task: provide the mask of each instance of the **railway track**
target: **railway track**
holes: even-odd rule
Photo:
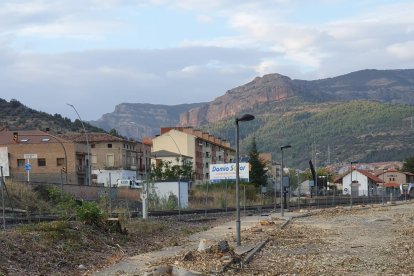
[[[373,204],[382,204],[383,200],[381,196],[375,197],[353,197],[351,202],[349,197],[329,196],[319,196],[321,197],[307,198],[305,202],[291,202],[289,206],[285,206],[286,210],[308,209],[321,208],[330,208],[338,206],[364,205]],[[58,215],[48,214],[45,215],[35,214],[30,215],[24,214],[20,211],[14,213],[9,211],[6,214],[4,218],[0,216],[0,223],[4,223],[7,227],[11,227],[15,225],[41,222],[52,221],[60,219]],[[235,207],[228,207],[226,208],[208,208],[198,209],[166,210],[150,210],[148,213],[149,217],[177,216],[186,215],[201,215],[237,212]],[[251,214],[261,214],[275,209],[275,204],[268,204],[266,205],[262,205],[240,206],[240,212],[246,215]],[[132,217],[141,217],[142,215],[141,211],[134,211],[130,213]],[[280,210],[280,204],[276,204],[276,211]],[[117,217],[118,215],[115,211],[112,216]]]

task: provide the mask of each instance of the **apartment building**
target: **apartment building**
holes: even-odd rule
[[[52,183],[75,184],[85,184],[87,173],[87,149],[86,145],[56,136],[48,132],[38,130],[22,131],[1,130],[0,133],[0,147],[7,149],[7,160],[5,160],[9,167],[9,174],[8,178],[14,181],[25,181],[35,183]]]
[[[160,135],[152,139],[152,148],[153,161],[154,165],[159,160],[167,158],[175,158],[180,156],[192,161],[194,173],[194,181],[197,183],[201,183],[209,180],[209,168],[210,164],[221,164],[234,162],[235,158],[235,150],[231,148],[229,142],[220,138],[215,137],[209,133],[194,129],[191,127],[165,127],[161,129]]]

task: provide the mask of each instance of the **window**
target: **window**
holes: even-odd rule
[[[91,148],[95,148],[95,144],[91,144]]]
[[[42,158],[38,158],[37,161],[38,159],[38,165],[39,167],[46,166],[46,159]]]
[[[24,167],[25,165],[25,159],[17,159],[17,167]]]
[[[57,158],[56,161],[57,166],[63,166],[64,164],[64,158]]]
[[[209,168],[209,164],[210,163],[206,162],[205,167],[208,168]]]
[[[50,141],[50,138],[46,137],[45,137],[41,138],[42,143],[43,142],[47,142]]]
[[[97,162],[97,156],[96,155],[92,155],[92,156],[91,160],[93,164],[96,164]]]
[[[107,148],[112,148],[112,144],[107,144]]]

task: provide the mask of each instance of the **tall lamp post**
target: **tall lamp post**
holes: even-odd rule
[[[240,202],[239,193],[240,195],[239,183],[240,179],[239,178],[239,122],[250,121],[256,118],[253,115],[249,114],[245,114],[239,118],[237,117],[235,118],[236,130],[236,210],[237,216],[236,220],[237,242],[237,246],[241,246],[241,237],[240,230],[241,232],[240,217]]]
[[[283,172],[284,167],[284,163],[283,152],[284,149],[291,148],[291,145],[286,145],[281,147],[281,176],[280,191],[280,195],[281,213],[282,218],[284,215],[283,197],[284,192],[283,189],[283,176],[284,170]]]
[[[277,182],[278,171],[277,166],[281,166],[279,165],[281,164],[275,163],[275,177],[273,181],[274,181],[273,185],[274,193],[274,210],[276,213],[277,208],[276,204],[277,194],[276,192]]]
[[[83,121],[80,116],[78,112],[74,106],[75,105],[70,104],[66,104],[69,106],[73,108],[79,119],[83,128],[85,135],[87,146],[87,153],[88,157],[87,162],[87,185],[90,185],[91,183],[91,175],[90,158],[90,149],[88,135],[85,128]]]
[[[142,202],[143,208],[142,206],[143,212],[142,211],[143,219],[147,219],[148,217],[148,192],[149,194],[148,187],[147,168],[147,164],[146,149],[144,143],[143,144],[141,140],[141,150],[143,151],[139,151],[138,154],[140,158],[141,162],[140,161],[140,166],[142,166],[142,156],[144,159],[144,163],[145,183],[143,186],[143,191],[141,195]]]
[[[352,208],[353,199],[352,198],[352,192],[353,176],[353,164],[357,164],[359,162],[355,161],[352,161],[350,162],[351,166],[351,176],[350,191],[350,208]]]
[[[383,179],[382,194],[382,205],[386,204],[385,203],[384,197],[385,189],[385,174],[387,171],[387,169],[383,169]]]

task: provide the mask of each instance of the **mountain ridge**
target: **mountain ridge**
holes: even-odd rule
[[[263,77],[257,77],[248,83],[229,90],[223,95],[204,105],[190,110],[180,116],[180,126],[200,126],[206,123],[212,123],[220,121],[228,117],[233,116],[249,108],[254,105],[258,105],[274,101],[278,101],[295,96],[299,96],[308,101],[316,101],[320,102],[333,101],[345,101],[362,99],[371,100],[376,100],[382,102],[403,103],[414,104],[414,69],[382,70],[370,69],[366,69],[330,78],[308,81],[304,80],[292,79],[277,73],[264,75]]]
[[[158,134],[161,126],[174,126],[178,124],[180,114],[191,108],[203,105],[204,103],[195,103],[175,105],[149,104],[150,103],[122,103],[115,106],[114,112],[105,114],[99,119],[95,121],[90,121],[91,124],[106,130],[115,129],[122,135],[128,137],[132,137],[136,139],[140,139],[145,136],[153,137]]]

